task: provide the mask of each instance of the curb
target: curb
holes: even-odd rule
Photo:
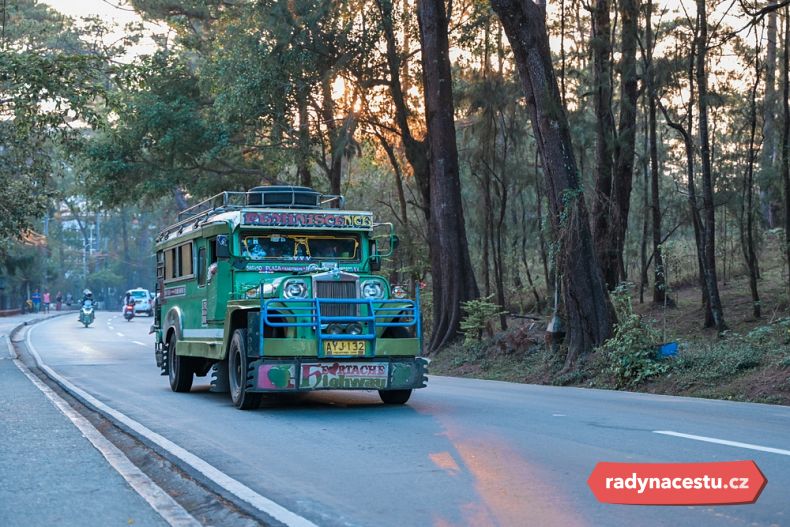
[[[22,343],[39,372],[65,392],[87,408],[97,413],[124,432],[158,454],[211,491],[230,502],[249,515],[261,521],[261,513],[269,519],[288,527],[318,527],[314,523],[258,493],[155,432],[99,401],[84,391],[58,376],[50,367],[45,365],[36,352],[25,345],[26,339],[15,341],[9,338],[9,342]],[[24,323],[14,328],[14,333],[25,326],[57,317],[47,317],[32,324]]]

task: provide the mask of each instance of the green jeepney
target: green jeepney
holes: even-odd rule
[[[248,192],[224,192],[180,213],[177,222],[159,233],[156,244],[157,298],[155,311],[156,361],[175,392],[189,392],[194,378],[213,372],[211,391],[230,392],[233,403],[242,410],[257,407],[262,394],[328,390],[377,390],[385,404],[403,404],[409,399],[412,389],[425,387],[427,364],[421,355],[422,339],[418,288],[412,301],[404,289],[373,273],[398,245],[391,224],[374,224],[371,213],[329,208],[332,203],[342,205],[343,197],[325,195],[306,187],[272,186],[255,188]]]

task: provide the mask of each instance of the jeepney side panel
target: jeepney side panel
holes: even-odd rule
[[[206,241],[196,232],[188,236],[174,238],[160,248],[165,254],[165,276],[161,296],[162,309],[166,314],[163,320],[162,336],[166,340],[170,331],[174,330],[178,339],[176,351],[178,355],[212,358],[213,353],[211,344],[212,330],[204,325],[202,305],[205,295],[205,287],[199,287],[198,278],[206,269],[198,269],[199,260],[198,256],[200,249],[206,249]]]
[[[226,307],[226,311],[223,335],[223,341],[220,354],[219,359],[224,360],[227,356],[234,331],[237,329],[248,329],[248,343],[249,341],[249,332],[252,328],[247,327],[247,322],[248,318],[247,313],[254,311],[258,311],[257,305],[253,307],[229,303]],[[254,349],[248,346],[248,356],[257,354],[257,344]]]
[[[162,318],[162,335],[163,343],[166,344],[169,338],[170,333],[174,331],[178,340],[183,339],[183,332],[182,313],[180,307],[168,304],[164,304],[162,308],[165,314]]]
[[[226,304],[230,300],[233,287],[233,271],[229,259],[218,259],[215,254],[216,246],[211,243],[219,235],[232,235],[233,229],[229,224],[224,222],[205,226],[201,230],[201,235],[205,241],[208,253],[206,262],[208,274],[208,268],[212,263],[216,263],[216,271],[212,276],[207,275],[207,280],[204,292],[206,303],[206,317],[208,325],[219,326],[225,322]]]

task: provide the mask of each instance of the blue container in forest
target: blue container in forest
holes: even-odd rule
[[[678,342],[669,342],[668,343],[660,344],[658,347],[658,354],[660,358],[671,357],[677,355],[678,349]]]

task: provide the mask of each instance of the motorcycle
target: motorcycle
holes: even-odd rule
[[[130,302],[129,304],[124,305],[123,311],[123,315],[127,322],[131,321],[134,318],[135,314],[134,310],[135,308],[135,304],[134,302]]]
[[[93,322],[95,317],[94,312],[93,302],[89,300],[86,300],[80,310],[79,320],[86,328]]]

